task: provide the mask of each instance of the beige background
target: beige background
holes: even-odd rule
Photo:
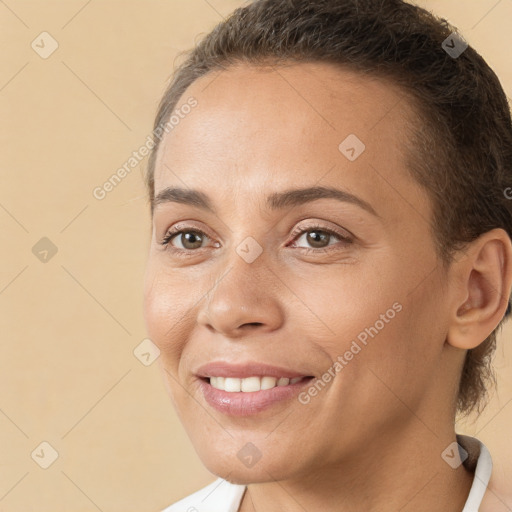
[[[171,73],[176,52],[190,48],[201,33],[205,33],[242,2],[233,0],[82,0],[38,1],[0,0],[0,110],[1,114],[0,233],[1,394],[0,399],[0,511],[102,511],[107,512],[156,511],[215,479],[202,466],[182,428],[166,394],[158,364],[144,366],[132,353],[146,336],[142,313],[142,284],[150,224],[142,177],[145,160],[100,202],[91,195],[94,187],[101,186],[144,142],[151,129],[156,106]],[[512,0],[423,0],[420,4],[449,19],[485,57],[501,79],[509,97],[512,93],[512,71],[510,63]],[[460,432],[476,435],[486,443],[494,457],[496,477],[512,479],[512,360],[511,331],[508,325],[500,338],[496,361],[500,388],[482,417],[458,427]],[[58,42],[58,49],[45,60],[30,46],[33,40],[43,52],[40,35],[45,30]],[[59,250],[44,263],[34,255],[31,248],[46,236]],[[48,448],[38,446],[45,440],[58,452],[58,458],[47,470],[38,466],[51,456]],[[49,36],[43,36],[46,51],[51,47]]]

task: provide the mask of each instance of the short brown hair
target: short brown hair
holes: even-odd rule
[[[431,229],[440,261],[447,269],[457,252],[482,234],[494,228],[502,228],[512,237],[512,210],[504,192],[512,182],[512,124],[507,98],[496,75],[477,52],[469,46],[458,56],[452,56],[442,47],[445,40],[454,45],[453,35],[457,30],[444,19],[437,18],[426,10],[399,0],[258,0],[235,11],[201,40],[175,72],[173,78],[160,103],[154,126],[154,132],[162,133],[162,127],[169,119],[183,93],[195,80],[211,71],[225,69],[238,63],[261,64],[270,60],[275,63],[323,61],[392,81],[406,93],[418,114],[407,162],[410,173],[426,191],[434,207]],[[510,313],[510,301],[506,313],[492,334],[477,347],[467,352],[459,385],[456,407],[459,413],[468,414],[475,409],[481,411],[485,406],[488,382],[496,383],[491,363],[496,343],[496,333]],[[146,178],[152,214],[154,197],[154,168],[161,135],[157,138],[150,156]]]

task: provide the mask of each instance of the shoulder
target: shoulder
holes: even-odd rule
[[[160,512],[237,512],[243,494],[246,486],[242,485],[233,484],[219,477],[218,479],[206,486],[180,500]]]

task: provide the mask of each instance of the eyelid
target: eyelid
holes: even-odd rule
[[[164,234],[164,237],[170,234],[174,235],[181,232],[185,231],[189,231],[198,232],[207,236],[211,239],[214,238],[210,234],[209,230],[205,228],[196,226],[192,223],[195,221],[179,221],[166,230]]]
[[[350,232],[348,230],[337,227],[332,227],[328,225],[323,225],[323,221],[311,221],[309,224],[298,226],[292,231],[291,235],[294,240],[300,235],[304,234],[304,232],[316,230],[323,231],[334,235],[338,237],[343,240],[355,240],[356,237]]]

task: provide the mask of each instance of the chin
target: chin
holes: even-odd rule
[[[226,468],[221,472],[209,470],[211,472],[215,475],[224,479],[234,484],[241,485],[246,485],[258,483],[273,482],[271,481],[286,479],[286,475],[275,475],[271,472],[266,471],[263,467],[258,470],[254,468]]]
[[[260,483],[269,482],[277,480],[285,480],[293,476],[291,470],[289,456],[286,460],[266,459],[263,455],[258,460],[256,455],[251,461],[251,449],[246,447],[245,452],[241,450],[237,453],[230,456],[226,453],[210,452],[206,455],[204,454],[199,454],[202,462],[209,472],[234,484],[245,485],[253,483]]]

